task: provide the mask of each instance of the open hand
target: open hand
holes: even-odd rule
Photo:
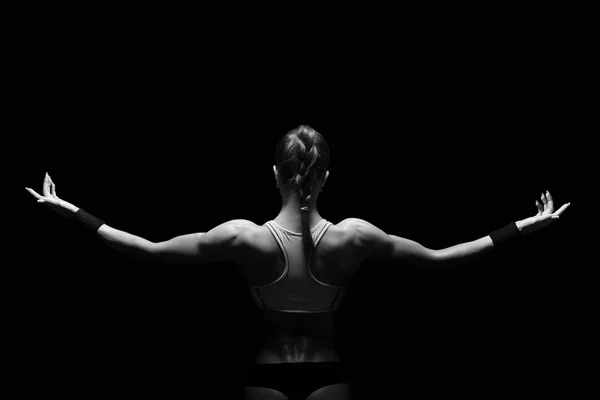
[[[37,193],[32,189],[26,187],[26,190],[39,200],[36,202],[44,204],[54,211],[66,217],[72,217],[78,208],[71,204],[59,198],[56,194],[56,187],[49,175],[46,172],[43,185],[42,196]]]
[[[549,191],[546,191],[546,193],[542,193],[541,198],[541,203],[536,200],[535,204],[538,210],[537,214],[535,216],[527,218],[521,221],[517,222],[517,225],[523,234],[527,234],[542,228],[559,219],[562,214],[571,204],[567,203],[562,206],[555,212],[554,209],[554,201]]]

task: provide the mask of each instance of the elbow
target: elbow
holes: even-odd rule
[[[143,244],[142,248],[142,252],[146,255],[150,257],[155,257],[159,256],[160,253],[159,248],[159,243],[148,242]]]
[[[433,250],[434,254],[434,260],[431,265],[441,269],[454,267],[458,265],[463,264],[467,261],[467,258],[460,254],[453,248],[444,248],[446,249]]]
[[[443,263],[445,258],[444,250],[442,249],[440,250],[430,250],[430,254],[428,258],[429,258],[430,262],[435,264],[439,263]]]
[[[441,250],[423,249],[426,251],[421,251],[416,254],[409,254],[405,259],[410,267],[421,269],[434,269],[439,268],[445,266],[446,262],[445,257]]]
[[[161,243],[147,242],[140,247],[140,254],[141,258],[147,261],[160,262],[164,263],[166,261],[163,256],[164,254],[163,249]]]
[[[449,248],[445,248],[443,249],[431,250],[432,254],[432,260],[434,263],[441,264],[446,264],[452,260],[453,256],[452,252]]]
[[[451,266],[452,264],[449,257],[447,252],[443,249],[437,250],[428,249],[424,257],[420,257],[417,266],[423,268],[445,268]]]

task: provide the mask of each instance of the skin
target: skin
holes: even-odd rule
[[[524,234],[528,234],[536,231],[548,225],[555,220],[558,220],[563,213],[571,205],[568,202],[555,211],[554,199],[548,190],[540,196],[541,204],[537,199],[535,203],[538,211],[536,215],[516,222],[518,228]],[[71,217],[79,208],[68,202],[58,197],[56,193],[56,186],[47,172],[44,179],[42,191],[43,195],[38,194],[33,189],[26,187],[26,190],[36,198],[38,203],[44,204],[52,210],[66,217]],[[287,195],[280,189],[282,200],[282,206],[277,219],[297,228],[301,220],[300,202],[297,196]],[[322,190],[329,176],[329,171],[327,171],[323,183],[315,185],[309,205],[309,221],[317,221],[322,218],[319,213],[317,207],[317,202],[319,194]],[[276,166],[274,164],[273,169],[276,182],[279,182]]]
[[[280,192],[282,199],[282,207],[275,221],[281,225],[289,228],[293,231],[297,232],[301,232],[301,220],[302,214],[300,200],[296,194],[286,194],[280,187]],[[317,203],[318,197],[329,177],[329,171],[326,171],[325,177],[322,183],[314,185],[313,191],[308,205],[309,221],[311,226],[322,219],[317,208]],[[273,172],[278,188],[280,180],[277,169],[275,165],[273,165]]]
[[[197,233],[179,236],[163,242],[155,243],[103,224],[98,230],[97,235],[108,244],[120,251],[148,257],[158,257],[165,261],[188,261],[195,264],[214,261],[227,260],[243,262],[242,258],[246,253],[248,246],[244,233],[256,229],[256,225],[247,220],[232,220],[216,227],[205,233]],[[474,255],[480,254],[493,248],[493,244],[489,236],[465,243],[438,250],[431,250],[411,240],[387,234],[365,220],[352,219],[368,257],[411,260],[436,266],[454,261],[463,261]],[[540,196],[540,200],[535,202],[537,210],[535,215],[515,222],[522,234],[528,234],[536,231],[559,219],[571,203],[565,204],[555,211],[552,195],[548,191]],[[79,208],[57,196],[56,187],[50,176],[46,173],[41,195],[30,188],[25,188],[39,203],[68,218],[72,218]],[[275,221],[286,228],[297,232],[301,231],[301,211],[298,196],[282,192],[281,187],[282,206]],[[348,385],[332,385],[315,391],[308,399],[342,399],[348,396]],[[309,205],[309,220],[311,227],[322,219],[317,208],[318,197],[329,176],[328,170],[322,183],[315,185]],[[287,399],[282,394],[271,389],[261,388],[248,388],[248,398],[266,399]],[[278,170],[273,166],[274,179],[279,182]]]

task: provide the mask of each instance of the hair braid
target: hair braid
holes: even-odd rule
[[[303,246],[307,268],[309,268],[314,260],[315,252],[315,246],[310,229],[310,225],[308,209],[308,205],[312,197],[312,192],[315,175],[315,171],[314,167],[318,156],[318,152],[312,140],[308,140],[300,137],[298,139],[303,143],[300,147],[305,151],[300,151],[298,155],[300,162],[298,170],[295,177],[295,183],[301,205],[301,213],[303,240]]]
[[[303,240],[303,246],[307,269],[314,260],[315,248],[310,229],[308,206],[312,197],[313,186],[319,179],[323,178],[329,162],[329,152],[327,144],[322,136],[313,129],[307,126],[300,126],[286,134],[278,144],[275,156],[278,169],[284,182],[289,182],[285,186],[288,191],[297,193],[300,202]]]

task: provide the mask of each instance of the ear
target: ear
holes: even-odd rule
[[[321,186],[321,188],[324,186],[328,178],[330,173],[329,172],[327,169],[324,180]]]
[[[278,175],[276,165],[273,165],[273,169],[274,175],[276,182],[278,182]]]

